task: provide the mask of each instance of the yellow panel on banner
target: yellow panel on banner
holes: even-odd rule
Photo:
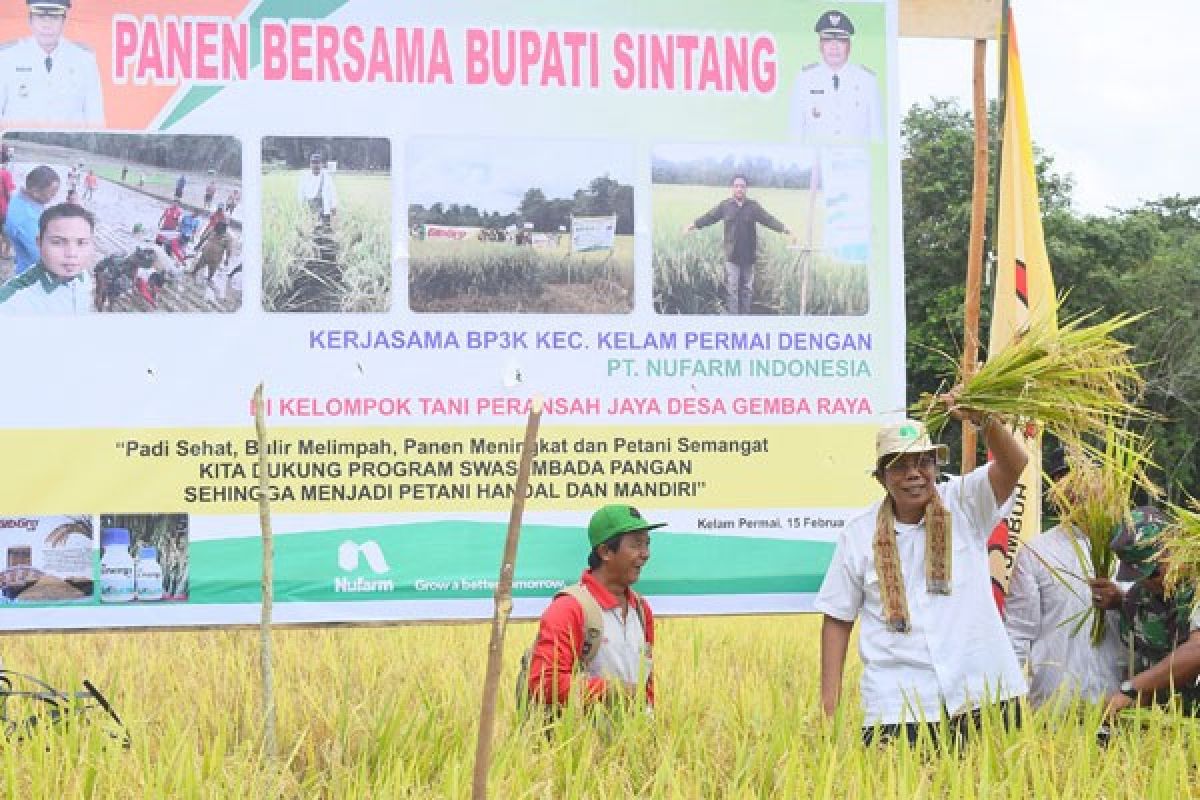
[[[873,425],[839,426],[663,426],[563,427],[542,431],[528,495],[533,510],[567,510],[595,502],[620,501],[663,508],[753,508],[857,506],[870,496]],[[0,476],[11,497],[5,513],[31,515],[89,511],[130,512],[250,513],[258,497],[257,443],[249,429],[178,429],[0,431],[0,450],[28,454],[0,465]],[[286,429],[273,430],[268,455],[275,509],[284,513],[343,512],[503,511],[510,507],[520,453],[519,431],[511,428],[425,428],[398,432],[392,427]]]

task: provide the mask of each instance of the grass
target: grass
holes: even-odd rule
[[[721,223],[684,235],[682,228],[729,196],[729,187],[654,185],[653,190],[653,253],[655,309],[664,314],[714,314],[723,311],[724,260]],[[862,315],[868,311],[868,266],[841,262],[820,252],[821,227],[814,224],[813,253],[788,248],[790,238],[760,226],[758,234],[758,257],[755,270],[755,313],[790,315]],[[798,236],[801,246],[807,246],[810,195],[806,190],[759,188],[747,193]],[[820,211],[823,202],[818,195],[815,210]]]
[[[39,674],[58,686],[76,686],[87,676],[108,694],[131,728],[133,748],[124,753],[86,726],[21,745],[0,743],[0,784],[4,797],[171,798],[463,798],[469,796],[480,686],[487,645],[486,625],[357,629],[286,630],[275,633],[281,758],[274,764],[259,752],[256,631],[15,635],[2,640],[7,666]],[[1193,796],[1200,762],[1200,734],[1192,721],[1146,711],[1121,729],[1107,750],[1095,746],[1096,710],[1066,719],[1033,712],[1020,732],[989,731],[959,756],[905,750],[867,751],[860,745],[856,690],[848,687],[845,717],[827,725],[817,711],[818,616],[661,620],[654,660],[660,701],[653,722],[640,716],[618,723],[614,736],[582,724],[569,725],[552,741],[517,724],[510,692],[518,656],[534,635],[530,623],[510,628],[490,789],[496,798],[831,798],[864,797],[897,798],[1169,798]],[[846,685],[855,686],[859,670],[852,655]]]
[[[333,228],[338,251],[337,275],[329,275],[313,268],[310,261],[318,255],[312,239],[313,218],[295,197],[299,171],[271,171],[263,174],[263,304],[267,311],[291,311],[378,312],[390,309],[391,283],[391,204],[390,181],[387,175],[338,173],[335,178],[339,202]]]
[[[416,311],[478,311],[548,313],[625,313],[632,309],[633,287],[633,236],[617,236],[613,250],[571,254],[569,236],[563,235],[557,249],[471,240],[457,242],[410,239],[409,286],[411,307]]]

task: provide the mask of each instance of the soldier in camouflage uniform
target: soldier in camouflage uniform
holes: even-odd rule
[[[1132,653],[1132,675],[1109,697],[1106,712],[1110,717],[1128,707],[1176,701],[1185,713],[1200,717],[1200,616],[1195,586],[1182,585],[1169,597],[1165,595],[1163,583],[1164,560],[1156,537],[1166,523],[1164,517],[1154,508],[1142,507],[1132,511],[1133,524],[1121,528],[1111,543],[1121,563],[1117,580],[1134,580],[1133,585],[1123,595],[1112,581],[1092,581],[1093,602],[1100,608],[1120,607],[1121,613],[1121,635],[1123,643]]]

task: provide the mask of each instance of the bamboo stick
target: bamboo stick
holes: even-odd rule
[[[533,402],[527,421],[519,468],[513,497],[498,583],[494,595],[494,611],[482,697],[472,787],[472,800],[485,800],[487,793],[487,779],[491,761],[496,699],[502,659],[505,630],[512,608],[512,584],[525,499],[542,410],[542,399],[538,396]]]
[[[253,402],[258,443],[259,495],[259,518],[262,542],[262,595],[260,629],[260,657],[263,709],[263,739],[265,752],[271,760],[277,755],[276,732],[276,709],[273,688],[272,647],[271,631],[273,610],[273,539],[272,535],[267,458],[268,445],[265,421],[263,397],[264,386],[261,382],[255,389]]]
[[[968,380],[977,370],[978,362],[982,272],[988,184],[988,122],[986,104],[985,68],[987,40],[976,40],[974,47],[973,87],[974,91],[974,168],[969,243],[965,290],[964,323],[964,346],[962,374]],[[961,474],[966,474],[975,468],[977,440],[974,427],[964,421],[962,427]]]

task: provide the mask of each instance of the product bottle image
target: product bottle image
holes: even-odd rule
[[[140,547],[135,574],[136,595],[137,601],[156,601],[163,599],[163,571],[157,559],[157,548],[150,546]]]
[[[129,551],[130,539],[130,532],[123,528],[104,528],[101,534],[102,555],[100,565],[100,598],[102,602],[110,603],[129,602],[135,598],[135,563]]]

